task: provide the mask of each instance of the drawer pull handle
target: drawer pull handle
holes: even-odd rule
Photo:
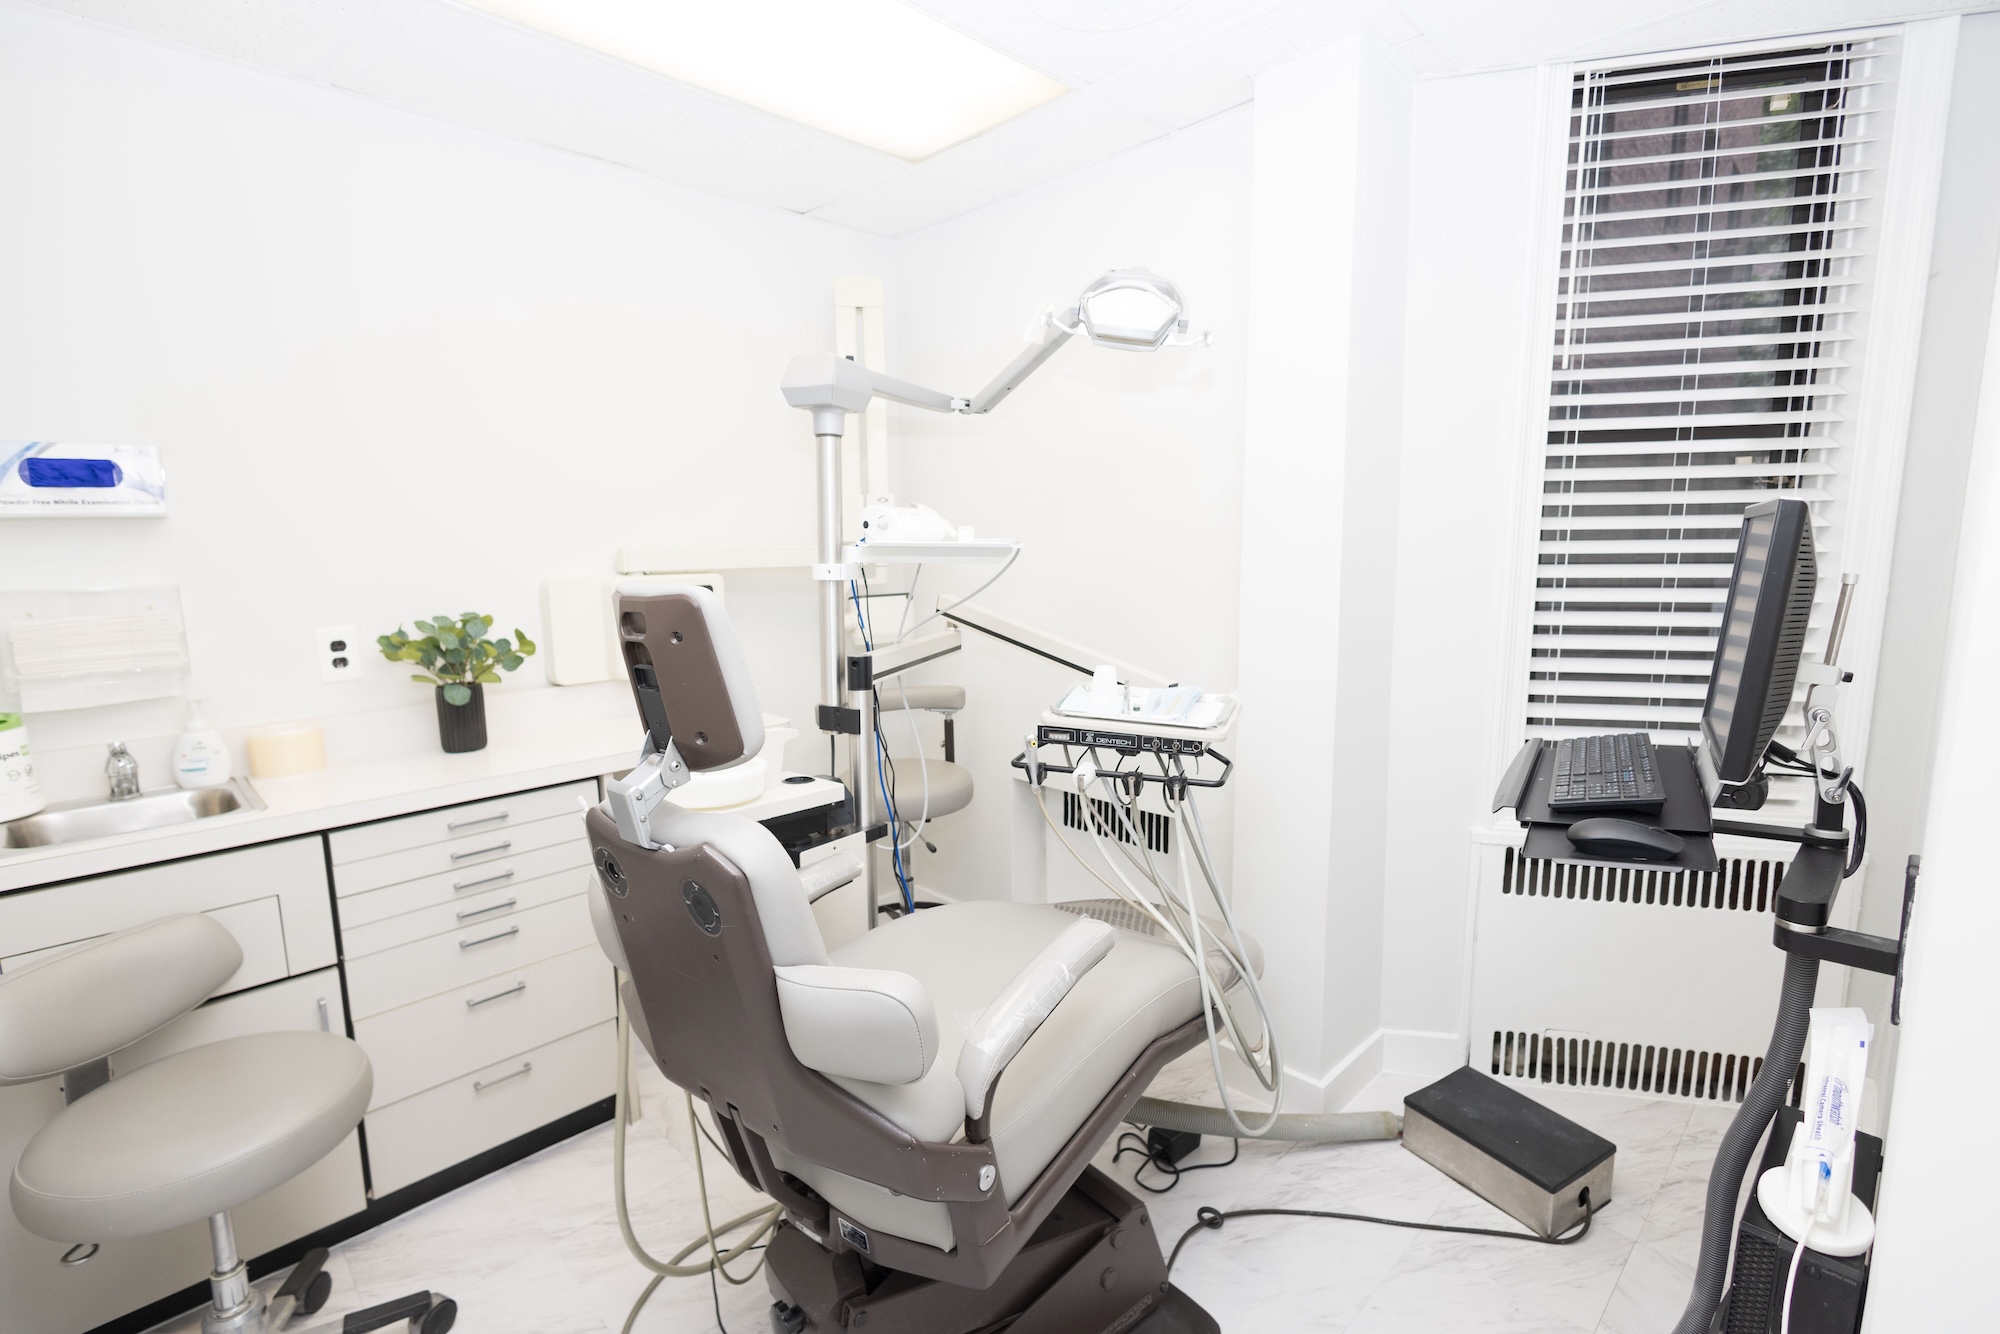
[[[485,1081],[475,1081],[473,1087],[475,1093],[482,1092],[487,1089],[531,1073],[533,1065],[529,1062],[524,1062],[520,1068],[498,1078]]]
[[[504,901],[478,909],[461,911],[456,914],[458,921],[464,922],[484,915],[502,911],[517,906],[518,901],[517,897],[510,897]]]
[[[516,872],[511,869],[500,873],[471,881],[454,883],[453,888],[454,894],[503,883],[513,878]]]
[[[456,863],[472,859],[506,852],[511,849],[511,841],[504,841],[498,844],[479,849],[450,854],[450,861]]]
[[[509,819],[509,812],[502,810],[491,815],[450,822],[446,825],[447,831],[455,833],[461,830],[476,828],[483,825],[501,823]]]
[[[458,943],[461,950],[509,938],[519,934],[520,928],[517,924],[496,933],[471,940],[462,940]]]
[[[505,997],[526,991],[527,983],[523,980],[506,989],[487,996],[466,1001],[467,1008],[474,1008]]]

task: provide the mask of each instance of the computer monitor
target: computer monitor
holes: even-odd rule
[[[1725,786],[1752,782],[1789,707],[1816,587],[1817,574],[1809,506],[1797,499],[1779,499],[1751,505],[1745,512],[1702,719],[1702,743],[1696,754],[1707,797],[1713,804]]]

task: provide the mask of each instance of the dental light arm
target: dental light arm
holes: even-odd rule
[[[865,410],[874,397],[942,413],[977,415],[990,411],[1077,333],[1102,346],[1134,351],[1152,351],[1167,346],[1207,345],[1211,335],[1190,333],[1179,292],[1172,283],[1141,269],[1106,273],[1087,288],[1074,305],[1059,313],[1044,310],[1029,333],[1030,344],[976,396],[957,397],[894,378],[828,352],[795,357],[780,384],[787,404],[813,412],[815,435],[842,435],[845,413]]]

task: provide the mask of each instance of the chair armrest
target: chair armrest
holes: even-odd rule
[[[983,1120],[991,1090],[1000,1074],[1081,977],[1105,957],[1115,942],[1115,929],[1100,921],[1084,918],[1071,925],[1023,967],[972,1024],[960,1053],[956,1073],[964,1093],[968,1124]]]
[[[802,1065],[822,1073],[886,1084],[908,1084],[923,1078],[933,1062],[939,1045],[934,1004],[923,985],[913,976],[898,971],[821,965],[787,965],[774,968],[782,1019],[790,1049]]]

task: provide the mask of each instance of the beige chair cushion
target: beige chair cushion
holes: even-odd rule
[[[330,1152],[357,1126],[372,1092],[372,1070],[362,1049],[348,1038],[313,1032],[259,1033],[210,1043],[150,1063],[91,1092],[62,1112],[30,1141],[15,1167],[10,1194],[16,1216],[30,1232],[57,1241],[110,1241],[157,1233],[243,1204],[289,1180]]]
[[[1121,930],[1109,954],[1081,978],[1000,1075],[990,1125],[1002,1185],[1009,1203],[1019,1199],[1148,1044],[1201,1013],[1199,984],[1191,964],[1171,947]],[[926,1075],[914,1083],[891,1086],[841,1078],[838,1083],[921,1139],[945,1143],[963,1134],[965,1098],[954,1072],[967,1029],[1019,970],[1074,923],[1075,917],[1044,906],[979,901],[924,910],[876,929],[834,952],[836,965],[896,970],[917,978],[929,992],[938,1016],[939,1054]],[[905,1197],[783,1153],[773,1144],[774,1159],[858,1222],[945,1251],[954,1244],[944,1205]]]
[[[199,913],[174,914],[92,939],[71,949],[0,974],[0,1085],[38,1080],[99,1059],[145,1037],[200,1004],[241,967],[241,947],[226,927]]]
[[[915,757],[896,757],[896,813],[903,820],[935,819],[958,812],[970,804],[974,793],[972,776],[968,769],[956,763],[925,757],[921,768]],[[928,802],[926,806],[926,783],[928,787]]]

